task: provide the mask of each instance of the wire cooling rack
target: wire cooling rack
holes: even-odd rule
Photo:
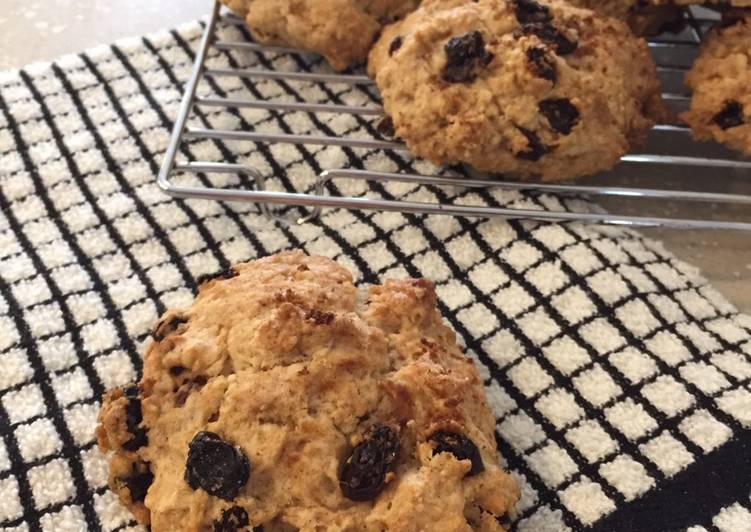
[[[406,152],[405,144],[375,138],[355,138],[275,133],[190,126],[187,122],[196,108],[207,107],[258,109],[277,112],[338,113],[375,117],[385,115],[380,107],[328,103],[276,101],[252,98],[250,94],[241,98],[197,95],[197,89],[202,79],[237,78],[259,80],[278,80],[368,86],[373,82],[365,75],[341,74],[249,68],[212,67],[208,62],[211,50],[261,54],[300,54],[299,50],[261,45],[247,40],[221,40],[216,34],[217,24],[242,25],[242,20],[222,12],[221,4],[216,1],[197,50],[191,74],[186,86],[158,180],[159,187],[173,197],[254,202],[268,215],[274,216],[269,204],[304,207],[305,214],[295,221],[303,223],[317,217],[325,207],[482,217],[566,221],[648,227],[751,230],[751,222],[696,216],[656,216],[621,214],[598,211],[575,212],[436,202],[423,202],[333,194],[327,184],[334,180],[345,179],[369,182],[398,182],[456,189],[501,189],[590,198],[602,197],[649,202],[690,203],[698,207],[691,212],[751,205],[751,194],[672,189],[574,184],[557,184],[503,181],[497,176],[445,176],[382,172],[343,168],[324,169],[308,192],[265,190],[266,175],[253,166],[222,161],[175,160],[183,144],[190,139],[214,139],[222,141],[242,141],[259,144],[298,144]],[[653,172],[680,169],[684,172],[700,172],[703,178],[714,183],[733,178],[751,179],[751,161],[720,150],[704,154],[701,145],[690,141],[688,128],[660,123],[653,128],[654,144],[671,147],[674,153],[660,153],[660,149],[624,156],[618,168],[625,167],[625,173],[635,175],[648,169]],[[702,35],[712,21],[687,12],[687,29],[675,36],[652,40],[650,44],[665,91],[664,100],[677,110],[687,107],[688,97],[681,92],[683,74],[695,56]],[[225,173],[241,175],[254,184],[253,189],[183,186],[170,180],[176,172],[204,174]]]

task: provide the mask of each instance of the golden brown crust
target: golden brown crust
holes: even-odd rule
[[[227,509],[237,505],[247,512],[250,526],[264,525],[264,530],[393,530],[502,531],[494,517],[511,511],[519,493],[516,484],[499,466],[494,437],[494,421],[484,397],[483,385],[471,361],[459,351],[453,333],[441,321],[432,284],[423,280],[390,281],[370,288],[367,303],[360,304],[350,274],[332,261],[292,251],[237,266],[226,277],[204,283],[191,308],[167,313],[160,322],[158,338],[147,347],[140,399],[149,443],[132,453],[122,449],[126,397],[116,391],[105,397],[98,433],[101,448],[115,451],[111,467],[111,484],[142,522],[150,520],[152,530],[209,530]],[[241,449],[252,465],[250,476],[237,495],[227,500],[190,487],[184,479],[188,446],[198,431],[211,431]],[[358,503],[345,497],[339,486],[340,466],[354,448],[378,425],[390,426],[399,439],[399,455],[381,493],[372,500]],[[468,477],[471,463],[446,452],[435,454],[430,437],[438,430],[449,430],[466,436],[477,446],[485,471]],[[134,465],[146,464],[155,477],[142,504],[132,501],[121,477]]]
[[[522,178],[537,177],[547,180],[560,180],[594,173],[612,167],[630,147],[642,143],[656,115],[662,110],[656,71],[645,42],[634,37],[623,23],[554,0],[535,8],[546,12],[546,23],[524,23],[514,2],[491,0],[468,2],[460,0],[429,0],[402,21],[388,26],[370,53],[368,67],[379,88],[388,114],[392,118],[396,135],[404,140],[412,152],[437,164],[467,163],[482,171],[503,173]],[[480,33],[485,52],[469,79],[457,81],[446,75],[449,59],[446,49],[455,40]],[[542,109],[552,101],[554,106],[563,102],[562,114],[570,119],[556,125]],[[562,35],[569,45],[560,44]]]
[[[592,10],[599,13],[625,22],[637,36],[648,36],[658,34],[666,24],[676,23],[682,16],[682,8],[672,2],[658,5],[648,3],[641,0],[565,0],[571,5]]]
[[[686,84],[693,92],[689,110],[680,116],[691,127],[694,138],[701,140],[714,140],[746,154],[751,154],[751,70],[751,13],[736,12],[733,19],[727,20],[730,25],[713,29],[705,38],[699,56],[686,77]]]
[[[334,69],[343,70],[354,63],[363,61],[383,24],[390,22],[416,8],[420,0],[221,0],[246,20],[255,40],[266,44],[290,46],[319,53],[325,57]]]

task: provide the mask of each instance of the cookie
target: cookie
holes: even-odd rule
[[[592,10],[607,16],[615,18],[626,23],[636,35],[645,36],[657,35],[665,31],[677,32],[681,30],[685,23],[681,8],[672,2],[658,5],[648,3],[642,0],[565,0],[571,5]]]
[[[158,323],[146,352],[141,383],[110,392],[103,401],[97,431],[100,448],[111,453],[110,484],[141,523],[149,523],[154,532],[169,530],[263,530],[267,532],[288,530],[409,531],[501,531],[500,518],[511,512],[520,492],[512,478],[501,469],[494,439],[495,420],[485,399],[483,384],[471,360],[460,352],[454,334],[441,322],[432,283],[417,279],[387,281],[359,295],[347,270],[327,259],[290,252],[239,265],[204,283],[190,308],[168,311]]]
[[[368,71],[379,87],[386,112],[391,117],[396,135],[404,140],[412,152],[437,164],[466,163],[482,171],[503,173],[510,177],[561,180],[594,173],[611,168],[633,146],[642,144],[661,106],[659,81],[645,41],[634,37],[624,23],[560,2],[485,0],[467,2],[460,0],[429,0],[403,20],[387,27],[369,55]]]
[[[713,140],[726,145],[731,148],[751,155],[751,12],[727,20],[727,25],[717,27],[708,33],[702,45],[699,56],[686,76],[686,84],[692,91],[689,110],[681,114],[681,118],[691,127],[692,135],[696,140]]]
[[[646,0],[653,5],[667,5],[672,4],[680,6],[699,5],[723,10],[729,7],[751,7],[751,0]]]
[[[402,16],[417,7],[420,0],[221,0],[245,18],[254,39],[265,44],[289,46],[318,53],[324,56],[334,69],[343,70],[355,63],[364,61],[382,26]]]

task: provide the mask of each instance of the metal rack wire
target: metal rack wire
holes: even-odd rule
[[[342,113],[375,117],[384,115],[381,107],[322,103],[268,101],[249,97],[235,98],[196,95],[199,82],[204,78],[243,78],[362,85],[369,85],[373,81],[362,75],[210,67],[207,62],[210,50],[281,54],[301,52],[289,48],[264,46],[253,42],[215,39],[215,32],[219,21],[230,24],[242,24],[241,19],[222,15],[220,2],[216,1],[197,50],[190,78],[187,83],[157,183],[162,190],[173,197],[252,202],[259,204],[265,213],[272,215],[269,204],[308,207],[307,213],[296,220],[300,224],[317,217],[324,207],[452,215],[471,217],[496,217],[553,221],[568,221],[645,227],[656,226],[674,228],[751,230],[751,222],[688,217],[629,215],[604,212],[575,212],[480,205],[414,201],[341,195],[331,195],[326,184],[337,179],[362,180],[368,182],[400,182],[437,187],[479,188],[539,192],[566,196],[631,198],[718,205],[751,205],[751,194],[575,184],[554,184],[502,181],[497,178],[473,178],[370,171],[358,169],[332,168],[322,171],[310,193],[265,190],[265,176],[253,166],[227,162],[177,161],[176,156],[187,139],[210,139],[272,144],[279,143],[406,151],[405,144],[380,139],[290,134],[269,134],[255,131],[218,129],[188,126],[188,120],[195,107],[246,108],[276,111]],[[751,161],[729,156],[697,156],[691,147],[685,154],[642,153],[623,156],[622,162],[637,168],[674,167],[706,169],[713,181],[731,172],[744,178],[751,178]],[[673,79],[672,85],[680,84],[708,21],[688,14],[689,24],[688,38],[662,39],[649,42],[663,81]],[[175,172],[237,174],[250,178],[255,187],[251,190],[178,185],[170,180]],[[656,133],[667,137],[668,144],[676,137],[685,143],[689,133],[685,127],[662,124],[653,127]],[[679,107],[687,105],[687,95],[668,92],[663,95],[668,104]]]

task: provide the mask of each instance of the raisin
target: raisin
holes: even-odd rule
[[[212,432],[203,431],[196,434],[189,446],[184,479],[193,490],[200,488],[212,495],[225,500],[233,500],[249,478],[251,467],[250,462],[241,449],[221,439],[219,435]]]
[[[175,406],[183,406],[189,394],[196,390],[200,390],[207,382],[207,377],[203,375],[198,375],[193,378],[182,383],[179,388],[175,392]]]
[[[392,118],[388,116],[384,116],[377,124],[376,127],[376,131],[381,135],[385,137],[395,137],[395,130]]]
[[[391,56],[397,51],[400,49],[403,43],[403,38],[400,36],[396,36],[391,42],[389,46],[388,53],[389,56]]]
[[[399,440],[397,435],[390,427],[383,425],[376,425],[367,438],[354,448],[351,455],[342,463],[339,474],[340,487],[345,497],[355,501],[363,501],[375,499],[382,490],[385,484],[386,473],[391,469],[399,450]]]
[[[199,276],[196,281],[198,286],[210,281],[217,280],[224,280],[232,278],[237,276],[239,274],[231,267],[211,274],[204,274]]]
[[[722,129],[725,130],[742,125],[744,122],[743,113],[743,109],[740,103],[734,100],[725,101],[725,105],[723,109],[713,117],[712,121]]]
[[[119,479],[129,490],[132,502],[140,502],[144,500],[148,490],[153,482],[154,477],[147,462],[133,463],[132,474],[127,477],[120,477]]]
[[[517,20],[521,24],[540,23],[549,22],[552,18],[549,7],[539,3],[534,0],[515,0],[515,11]]]
[[[471,468],[467,474],[471,476],[482,472],[485,468],[479,451],[477,447],[470,439],[463,435],[448,431],[441,430],[432,434],[428,439],[435,444],[433,452],[434,455],[444,452],[448,452],[454,456],[459,460],[470,460],[471,464]]]
[[[538,107],[539,111],[544,115],[553,129],[567,136],[579,121],[580,115],[578,110],[568,99],[562,98],[551,98],[539,102]]]
[[[527,49],[526,54],[530,69],[535,76],[548,80],[554,83],[557,81],[557,76],[556,67],[553,57],[552,59],[545,49],[540,47],[534,47]]]
[[[563,56],[573,53],[578,48],[578,42],[570,39],[562,32],[550,24],[546,23],[532,23],[523,25],[522,30],[525,33],[535,35],[544,42],[553,46],[557,54]]]
[[[159,321],[151,335],[154,340],[161,341],[171,334],[175,332],[180,324],[187,323],[188,319],[186,316],[170,314]]]
[[[134,384],[124,388],[123,393],[127,400],[125,408],[125,419],[127,431],[132,435],[131,439],[121,445],[123,448],[129,451],[134,451],[148,444],[148,439],[145,428],[139,426],[143,420],[140,396],[139,395],[140,390],[138,386]]]
[[[236,532],[249,525],[249,519],[246,510],[238,506],[234,506],[224,510],[219,521],[214,521],[213,526],[213,532]]]
[[[528,144],[528,149],[524,151],[516,153],[516,157],[522,159],[532,161],[537,161],[550,150],[540,141],[538,135],[524,127],[516,126],[519,131],[527,138]]]
[[[482,34],[478,31],[473,31],[460,36],[450,38],[444,47],[447,57],[447,61],[442,73],[442,79],[449,83],[472,82],[476,77],[476,67],[488,65],[494,56],[487,52]]]
[[[184,405],[187,399],[189,393],[189,389],[182,387],[175,393],[174,401],[175,407],[180,407]]]
[[[187,368],[183,367],[185,366],[176,365],[169,368],[168,372],[169,371],[170,375],[174,376],[178,376],[185,372]]]

